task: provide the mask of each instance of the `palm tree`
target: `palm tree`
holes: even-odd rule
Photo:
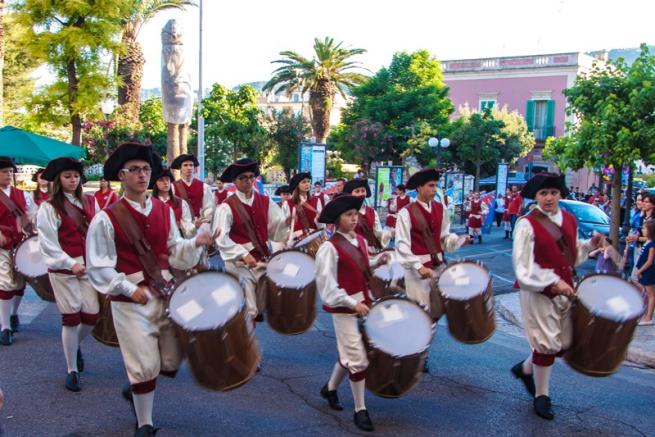
[[[138,121],[139,113],[141,85],[145,60],[142,48],[137,39],[142,26],[161,11],[169,9],[177,9],[182,10],[187,6],[196,6],[196,2],[183,0],[132,0],[131,13],[122,26],[122,44],[125,51],[118,57],[117,72],[121,82],[118,89],[118,104],[122,106],[127,121],[134,122]]]
[[[358,62],[351,61],[350,58],[366,52],[366,50],[357,48],[352,49],[342,47],[343,42],[336,44],[333,38],[326,37],[322,40],[314,38],[314,56],[311,60],[291,51],[279,52],[283,59],[272,61],[273,64],[283,64],[273,72],[273,76],[266,84],[262,90],[278,93],[283,92],[290,94],[299,90],[303,95],[309,91],[309,101],[313,134],[319,143],[324,143],[329,133],[330,123],[330,113],[333,107],[337,91],[346,99],[346,89],[353,87],[363,82],[367,77],[352,70],[360,67]]]

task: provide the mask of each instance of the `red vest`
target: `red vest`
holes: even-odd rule
[[[222,204],[227,198],[229,193],[227,189],[225,189],[221,192],[218,191],[218,190],[214,192],[216,203],[218,205]]]
[[[302,221],[299,219],[298,209],[302,207],[306,217],[309,225],[309,228],[306,233],[308,233],[317,229],[315,221],[317,214],[316,210],[319,201],[319,197],[310,197],[301,207],[295,204],[292,198],[289,198],[287,201],[292,211],[294,207],[296,208],[294,228],[292,232],[300,231],[304,230]]]
[[[49,193],[47,192],[43,193],[40,189],[36,188],[38,189],[33,193],[33,198],[36,205],[38,206],[42,203],[49,200]]]
[[[360,213],[362,212],[358,212],[358,223],[355,229],[356,234],[363,237],[365,239],[367,238],[360,224],[360,220],[365,220],[368,225],[369,229],[375,233],[375,211],[373,208],[366,206],[364,215]],[[374,245],[376,243],[373,241],[368,241],[368,245],[372,248],[377,250]]]
[[[7,239],[6,243],[0,247],[5,250],[12,250],[21,241],[23,236],[21,230],[19,230],[19,223],[15,215],[10,212],[1,202],[0,204],[0,230],[5,238]],[[25,200],[23,191],[11,186],[9,197],[22,211],[27,212],[27,205]]]
[[[569,263],[564,254],[548,231],[530,214],[524,216],[530,223],[533,229],[534,237],[534,261],[541,267],[545,269],[553,269],[556,274],[564,281],[572,287],[573,287],[574,266]],[[563,236],[569,248],[573,251],[574,256],[577,252],[577,225],[575,217],[566,211],[562,210],[563,219],[561,229]],[[542,292],[549,297],[554,297],[555,295],[550,294],[548,288]]]
[[[520,193],[516,193],[512,198],[509,205],[509,213],[513,215],[519,215],[521,214],[522,200]]]
[[[364,304],[370,307],[371,301],[368,283],[365,275],[353,258],[350,257],[346,251],[342,250],[339,246],[331,241],[329,241],[335,248],[338,254],[337,277],[338,285],[346,291],[348,295],[353,295],[359,292],[364,292]],[[362,255],[367,264],[369,259],[366,249],[366,244],[363,237],[357,235],[358,250]],[[337,307],[335,308],[323,305],[323,309],[328,312],[335,313],[350,313],[354,315],[355,311],[346,307]],[[351,244],[349,241],[345,244]]]
[[[410,197],[406,195],[403,199],[396,195],[395,200],[395,209],[392,210],[391,206],[392,202],[392,198],[388,200],[388,213],[385,222],[386,226],[393,228],[395,228],[396,222],[396,214],[403,208],[411,202]]]
[[[72,258],[84,257],[85,253],[85,247],[86,235],[81,234],[74,220],[63,211],[59,213],[61,219],[61,223],[58,230],[58,240],[62,249]],[[95,215],[95,200],[94,196],[88,195],[84,195],[85,200],[83,208],[78,208],[66,199],[64,200],[72,205],[71,206],[78,209],[86,219],[87,226]]]
[[[481,215],[482,213],[482,209],[481,205],[482,201],[481,200],[475,201],[472,200],[471,203],[470,214],[473,215]]]
[[[416,208],[420,211],[432,232],[436,249],[438,253],[442,253],[441,240],[441,228],[443,217],[443,205],[435,201],[431,201],[431,212],[428,212],[422,205],[418,204]],[[415,208],[407,208],[411,222],[411,228],[410,233],[412,253],[416,255],[429,255],[428,247],[419,229],[417,220],[414,214]],[[426,267],[431,268],[435,266],[431,260],[422,264]]]
[[[148,217],[137,211],[124,198],[119,201],[124,202],[132,216],[141,229],[147,242],[156,256],[162,270],[169,269],[168,259],[169,255],[167,244],[170,227],[170,211],[168,206],[158,199],[152,198],[152,208]],[[149,279],[142,265],[139,257],[120,226],[114,214],[112,206],[105,210],[111,221],[115,232],[114,242],[116,246],[117,256],[116,271],[129,275],[140,271],[144,273],[146,286],[149,282]]]
[[[175,188],[175,194],[181,197],[181,191],[180,187],[183,183],[183,189],[186,190],[188,201],[192,215],[195,218],[199,216],[203,205],[204,185],[200,180],[194,178],[190,186],[187,185],[180,179],[174,182]]]
[[[253,191],[253,204],[250,206],[244,203],[234,194],[235,201],[241,202],[248,215],[251,217],[259,243],[263,247],[267,247],[268,235],[268,218],[269,198]],[[245,244],[251,242],[245,226],[236,210],[230,201],[228,204],[231,210],[233,221],[230,231],[229,236],[236,244]],[[257,249],[253,248],[250,253],[257,261],[261,260],[265,254],[261,254]]]
[[[104,193],[100,190],[99,190],[94,193],[94,196],[100,209],[104,209],[119,200],[118,195],[110,189]]]
[[[176,208],[172,197],[168,197],[170,198],[164,203],[167,205],[173,210],[176,222],[179,227],[179,224],[182,218],[183,208],[183,204],[181,204],[185,201],[181,198],[176,196],[174,197],[177,197],[178,203],[177,201],[177,206]]]

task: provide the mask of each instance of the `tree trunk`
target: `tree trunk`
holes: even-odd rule
[[[167,123],[167,159],[168,167],[170,167],[173,161],[180,153],[180,146],[179,141],[180,137],[179,130],[180,126],[174,123]]]
[[[336,91],[333,91],[329,83],[324,81],[317,86],[316,89],[311,90],[309,101],[311,112],[311,122],[313,133],[317,143],[325,144],[330,128],[330,115]]]
[[[615,171],[613,176],[611,193],[612,197],[611,202],[611,211],[612,215],[611,220],[610,235],[614,248],[618,250],[619,248],[619,232],[621,223],[620,216],[620,203],[622,183],[622,165],[615,165],[614,166]]]
[[[68,90],[68,108],[71,119],[72,131],[72,144],[77,145],[81,145],[81,135],[82,127],[81,118],[78,112],[73,108],[73,103],[76,102],[78,87],[78,80],[76,74],[76,65],[74,60],[69,60],[67,64]]]
[[[4,97],[3,86],[4,78],[3,74],[4,62],[4,29],[3,25],[4,5],[4,1],[0,0],[0,127],[4,126]]]
[[[130,123],[136,123],[139,121],[140,99],[141,85],[145,60],[141,45],[138,42],[135,35],[130,32],[124,31],[122,38],[122,44],[125,48],[125,53],[120,55],[118,59],[118,75],[121,81],[121,84],[118,89],[118,103],[122,108],[125,119]]]

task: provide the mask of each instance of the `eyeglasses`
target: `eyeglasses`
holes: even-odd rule
[[[124,171],[131,173],[129,174],[138,174],[142,173],[145,174],[149,174],[152,172],[152,168],[150,166],[146,166],[142,167],[132,166],[134,167],[124,168],[121,170]]]
[[[253,174],[254,175],[242,175],[237,177],[236,179],[240,181],[253,180],[257,179],[255,178],[257,177]]]

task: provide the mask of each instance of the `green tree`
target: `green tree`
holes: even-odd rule
[[[362,74],[352,71],[359,68],[359,63],[351,60],[352,57],[366,52],[366,50],[358,48],[351,49],[342,47],[343,42],[335,43],[334,39],[327,37],[322,40],[315,38],[314,43],[314,55],[311,60],[293,51],[284,51],[279,54],[285,58],[273,61],[273,63],[282,65],[274,71],[273,76],[264,86],[264,91],[283,92],[291,93],[299,90],[303,95],[309,91],[309,102],[311,114],[311,122],[314,135],[318,143],[325,143],[330,129],[330,115],[337,92],[345,99],[347,90],[363,82],[365,78]]]
[[[207,168],[215,172],[240,157],[245,156],[259,160],[265,157],[268,151],[267,146],[267,132],[262,125],[261,114],[257,106],[257,91],[251,86],[247,85],[235,90],[230,90],[219,84],[215,84],[210,93],[203,101],[203,115],[205,119],[205,129]]]
[[[268,129],[271,140],[275,147],[274,162],[282,166],[288,180],[291,175],[291,170],[297,167],[298,161],[298,144],[312,132],[307,122],[301,114],[294,115],[292,111],[288,110],[283,111],[274,111],[268,122]]]
[[[138,122],[139,114],[141,84],[143,76],[143,67],[145,63],[145,59],[142,48],[138,40],[139,32],[144,25],[161,11],[172,9],[182,10],[187,6],[196,6],[195,2],[182,0],[127,0],[129,9],[125,19],[122,23],[121,41],[122,49],[118,57],[117,66],[117,72],[120,80],[118,88],[118,103],[123,109],[123,114],[128,122],[133,123]]]
[[[612,240],[617,246],[620,222],[621,176],[623,168],[633,166],[635,161],[641,159],[648,164],[655,163],[655,57],[650,54],[646,45],[642,44],[639,56],[630,67],[621,59],[609,64],[596,63],[590,71],[579,75],[574,86],[563,91],[569,102],[567,114],[575,116],[578,122],[574,124],[567,123],[567,133],[563,136],[548,142],[544,152],[545,156],[556,160],[562,169],[567,168],[578,169],[583,167],[612,166],[615,171],[612,183],[612,220],[610,234]]]
[[[119,51],[121,47],[117,37],[120,31],[120,24],[127,12],[127,0],[106,1],[102,0],[20,0],[15,3],[16,19],[21,26],[20,42],[29,57],[48,64],[55,77],[55,82],[38,90],[31,100],[29,109],[41,120],[59,125],[71,124],[72,132],[72,144],[81,145],[82,123],[84,118],[99,116],[99,103],[113,84],[112,77],[107,74],[105,60]]]
[[[365,83],[352,90],[354,100],[349,104],[342,117],[346,140],[361,120],[367,120],[371,123],[379,123],[383,128],[386,137],[391,138],[393,144],[390,152],[395,159],[405,155],[408,149],[420,152],[418,157],[424,165],[433,158],[428,149],[418,145],[417,137],[427,129],[442,134],[449,132],[449,118],[454,108],[448,96],[448,89],[444,83],[440,63],[425,50],[420,50],[415,52],[401,52],[395,53],[389,66],[381,69]],[[336,144],[344,154],[353,145],[347,141]],[[408,143],[414,137],[413,144]]]

